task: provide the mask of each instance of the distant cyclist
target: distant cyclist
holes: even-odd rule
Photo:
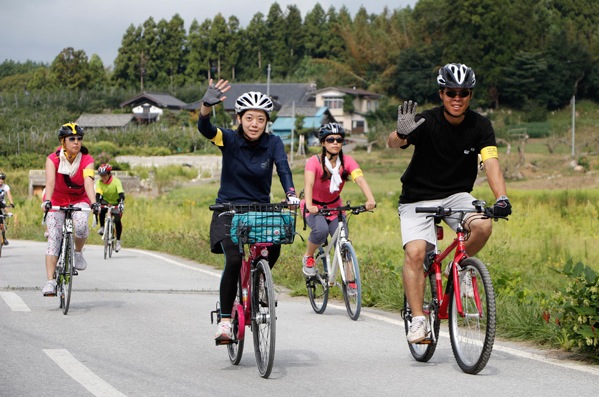
[[[273,170],[275,166],[288,203],[299,204],[292,179],[292,174],[282,140],[277,136],[265,132],[273,107],[273,102],[269,97],[259,92],[248,92],[241,95],[235,102],[238,126],[236,130],[221,128],[212,125],[210,121],[211,107],[217,105],[226,98],[225,94],[231,87],[228,81],[220,80],[215,84],[210,80],[208,89],[202,100],[198,125],[199,132],[219,148],[222,154],[222,177],[216,203],[270,203]],[[214,211],[210,229],[210,240],[211,252],[219,254],[224,253],[225,265],[220,284],[220,305],[221,317],[215,337],[217,341],[232,340],[231,314],[238,287],[238,281],[242,260],[238,245],[233,243],[229,235],[231,216],[218,216],[220,212]],[[272,268],[280,255],[281,245],[269,246],[269,263]]]
[[[42,289],[43,296],[54,296],[56,292],[56,283],[54,276],[62,241],[62,227],[64,220],[64,212],[50,210],[52,206],[66,206],[71,205],[83,208],[97,208],[94,189],[94,159],[83,144],[84,130],[75,123],[68,123],[61,126],[58,132],[58,136],[61,146],[47,157],[45,174],[46,178],[45,195],[42,208],[49,211],[46,218],[46,224],[49,233],[45,259],[47,276],[47,282]],[[89,235],[88,221],[89,213],[81,211],[77,211],[73,213],[75,245],[74,266],[76,270],[85,270],[88,264],[83,257],[82,251]]]
[[[114,206],[118,206],[119,213],[114,215],[116,234],[117,239],[115,249],[116,252],[120,251],[121,247],[122,225],[122,218],[124,207],[125,194],[123,188],[121,180],[112,174],[112,166],[109,164],[103,164],[98,167],[98,172],[100,179],[96,181],[96,201],[102,204],[109,204]],[[100,227],[97,234],[102,235],[104,230],[105,218],[108,208],[101,208],[99,215],[99,219]]]
[[[342,206],[341,192],[347,180],[352,180],[357,183],[366,198],[366,209],[371,210],[375,208],[376,204],[374,197],[364,175],[357,162],[350,155],[344,155],[342,149],[345,136],[345,131],[341,125],[336,123],[329,123],[322,126],[319,131],[319,136],[322,147],[322,152],[309,158],[306,162],[304,174],[304,189],[306,221],[311,230],[303,258],[303,273],[307,276],[313,276],[315,272],[313,255],[317,248],[324,243],[329,235],[333,235],[337,228],[338,220],[336,212],[327,218],[318,214],[319,209],[325,206],[330,208]]]
[[[8,212],[4,208],[14,208],[14,201],[10,189],[9,185],[5,183],[6,175],[4,172],[0,172],[0,200],[2,201],[0,204],[0,210],[5,216]],[[5,231],[3,228],[2,234],[4,245],[8,245],[9,243],[5,235]]]
[[[387,141],[389,147],[405,149],[411,145],[415,147],[411,160],[401,179],[403,185],[398,207],[404,251],[403,282],[406,296],[413,315],[413,320],[407,336],[408,342],[416,343],[424,339],[428,333],[427,324],[422,310],[425,279],[422,268],[426,252],[436,245],[436,237],[432,218],[425,214],[415,212],[415,207],[422,206],[434,207],[469,208],[475,199],[471,194],[477,175],[480,157],[486,173],[488,183],[496,199],[493,209],[495,215],[506,216],[511,215],[511,205],[506,193],[506,188],[498,157],[494,130],[490,120],[469,108],[476,80],[474,71],[466,65],[452,63],[440,68],[437,80],[442,105],[416,115],[416,103],[406,102],[398,108],[397,130],[390,134]],[[465,244],[469,255],[474,255],[484,247],[492,232],[492,220],[478,218],[466,223],[469,237]],[[448,220],[449,227],[456,230],[457,220]]]

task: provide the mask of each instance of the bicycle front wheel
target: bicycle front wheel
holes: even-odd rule
[[[106,260],[108,256],[110,244],[110,229],[111,231],[110,224],[110,220],[106,219],[105,223],[104,230],[102,237],[104,241],[104,259]]]
[[[326,259],[324,254],[322,248],[319,248],[319,254],[315,259],[315,265],[316,275],[306,278],[306,285],[310,302],[313,309],[317,314],[321,314],[325,311],[328,301],[329,288],[328,285],[328,277],[326,273],[326,267],[325,263]]]
[[[449,308],[449,327],[451,344],[454,356],[458,364],[463,371],[470,374],[477,374],[486,366],[492,351],[496,328],[496,314],[495,297],[490,275],[484,263],[476,258],[467,258],[459,264],[460,268],[460,297],[456,297],[455,287],[450,291],[452,297]],[[461,299],[463,310],[463,316],[457,311],[457,299]]]
[[[264,259],[260,259],[253,270],[251,294],[252,298],[251,304],[252,320],[251,319],[255,355],[258,368],[261,377],[266,378],[270,375],[274,361],[276,333],[276,307],[274,287],[271,271],[268,262]]]
[[[346,309],[349,316],[354,321],[358,319],[361,311],[361,284],[359,266],[355,251],[351,243],[347,242],[341,246],[341,254],[344,278],[342,281],[342,288]]]
[[[108,251],[110,259],[112,256],[112,254],[115,249],[116,239],[116,232],[114,222],[112,218],[110,219],[109,238],[109,247]]]
[[[425,284],[423,307],[423,312],[429,327],[429,333],[425,340],[417,343],[408,343],[409,349],[413,357],[420,362],[428,362],[432,357],[436,349],[440,327],[440,321],[438,317],[438,303],[435,280],[435,274],[428,274]],[[406,336],[408,332],[412,321],[412,313],[407,302],[407,298],[404,293],[404,307],[403,314]]]
[[[74,239],[72,234],[67,235],[67,242],[65,246],[64,268],[62,288],[62,296],[64,300],[62,307],[63,309],[63,313],[65,316],[68,312],[70,305],[71,296],[73,280],[74,258]]]
[[[237,295],[236,300],[234,304],[232,313],[231,314],[232,330],[235,340],[227,345],[228,356],[230,360],[233,365],[238,365],[240,362],[243,354],[244,342],[244,338],[239,338],[240,333],[239,330],[240,327],[245,327],[244,321],[240,324],[240,317],[237,311],[238,310],[244,311],[242,307],[240,309],[240,302],[242,302],[242,288],[241,279],[239,279],[238,284]]]

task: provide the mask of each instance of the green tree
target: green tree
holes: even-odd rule
[[[112,75],[112,79],[115,85],[125,88],[139,87],[140,81],[140,66],[141,50],[140,45],[142,34],[142,30],[141,26],[136,28],[131,24],[127,29],[124,35],[114,63],[114,70]]]
[[[187,67],[185,72],[189,83],[200,83],[208,79],[210,67],[207,45],[209,38],[211,22],[208,18],[201,25],[194,19],[190,26],[188,40],[189,50],[187,56],[186,63]]]
[[[55,80],[59,86],[71,90],[76,90],[87,89],[90,81],[90,70],[87,56],[83,50],[74,50],[71,46],[64,49],[54,60],[50,66],[50,70]]]

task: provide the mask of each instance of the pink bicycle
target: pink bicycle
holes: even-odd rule
[[[261,378],[268,378],[272,370],[275,353],[276,329],[276,301],[273,281],[268,259],[269,247],[279,244],[290,244],[294,241],[297,210],[285,203],[245,204],[224,203],[209,206],[212,211],[221,211],[220,216],[231,216],[230,236],[234,243],[237,243],[242,254],[242,264],[240,272],[237,295],[231,315],[233,330],[233,341],[215,342],[219,344],[226,344],[229,358],[233,365],[238,365],[242,358],[245,336],[245,326],[250,327],[253,337],[255,357]],[[220,322],[220,311],[217,303],[217,309],[211,312],[211,322],[214,322],[214,314]]]

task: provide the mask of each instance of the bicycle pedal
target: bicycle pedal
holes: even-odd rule
[[[221,340],[215,339],[215,342],[216,346],[225,345],[229,345],[235,343],[237,343],[237,341],[230,339],[223,339]]]

